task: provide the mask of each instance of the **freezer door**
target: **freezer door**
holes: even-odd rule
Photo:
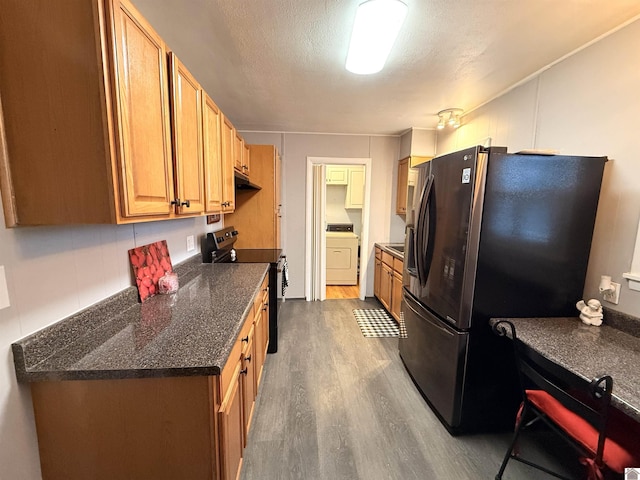
[[[469,334],[454,329],[437,318],[418,303],[405,290],[401,309],[408,336],[399,340],[400,355],[410,375],[431,406],[451,429],[457,428],[461,422],[461,402]]]

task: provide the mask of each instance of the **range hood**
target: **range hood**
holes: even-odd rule
[[[236,171],[234,172],[235,182],[235,188],[245,190],[260,190],[261,188],[260,186],[255,184],[250,181],[248,177]]]

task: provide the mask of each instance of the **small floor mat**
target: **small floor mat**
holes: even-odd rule
[[[397,322],[383,309],[354,309],[353,313],[361,330],[364,337],[398,337],[401,335],[406,336],[406,332],[403,331],[403,321],[399,327]]]

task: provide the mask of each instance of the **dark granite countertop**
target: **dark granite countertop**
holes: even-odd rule
[[[193,262],[186,274],[179,274],[180,288],[175,294],[154,296],[143,304],[138,303],[135,286],[127,289],[92,307],[13,343],[12,347],[18,380],[23,382],[88,379],[111,379],[168,376],[217,375],[224,366],[268,269],[269,264],[203,264]]]
[[[375,246],[380,248],[387,253],[403,261],[404,261],[404,252],[401,252],[394,249],[391,247],[399,247],[404,249],[404,244],[396,243],[375,243]]]
[[[640,338],[634,335],[605,324],[599,327],[584,324],[577,318],[509,318],[516,328],[516,336],[523,342],[550,360],[589,381],[598,376],[605,374],[611,375],[614,382],[612,404],[640,423]],[[492,319],[493,323],[499,319]]]

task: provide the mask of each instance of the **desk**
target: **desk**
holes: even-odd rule
[[[598,327],[583,324],[578,317],[574,318],[506,318],[515,325],[517,338],[548,359],[589,381],[598,376],[608,374],[613,378],[612,405],[640,423],[640,338],[606,325]],[[492,324],[501,319],[492,319]]]

